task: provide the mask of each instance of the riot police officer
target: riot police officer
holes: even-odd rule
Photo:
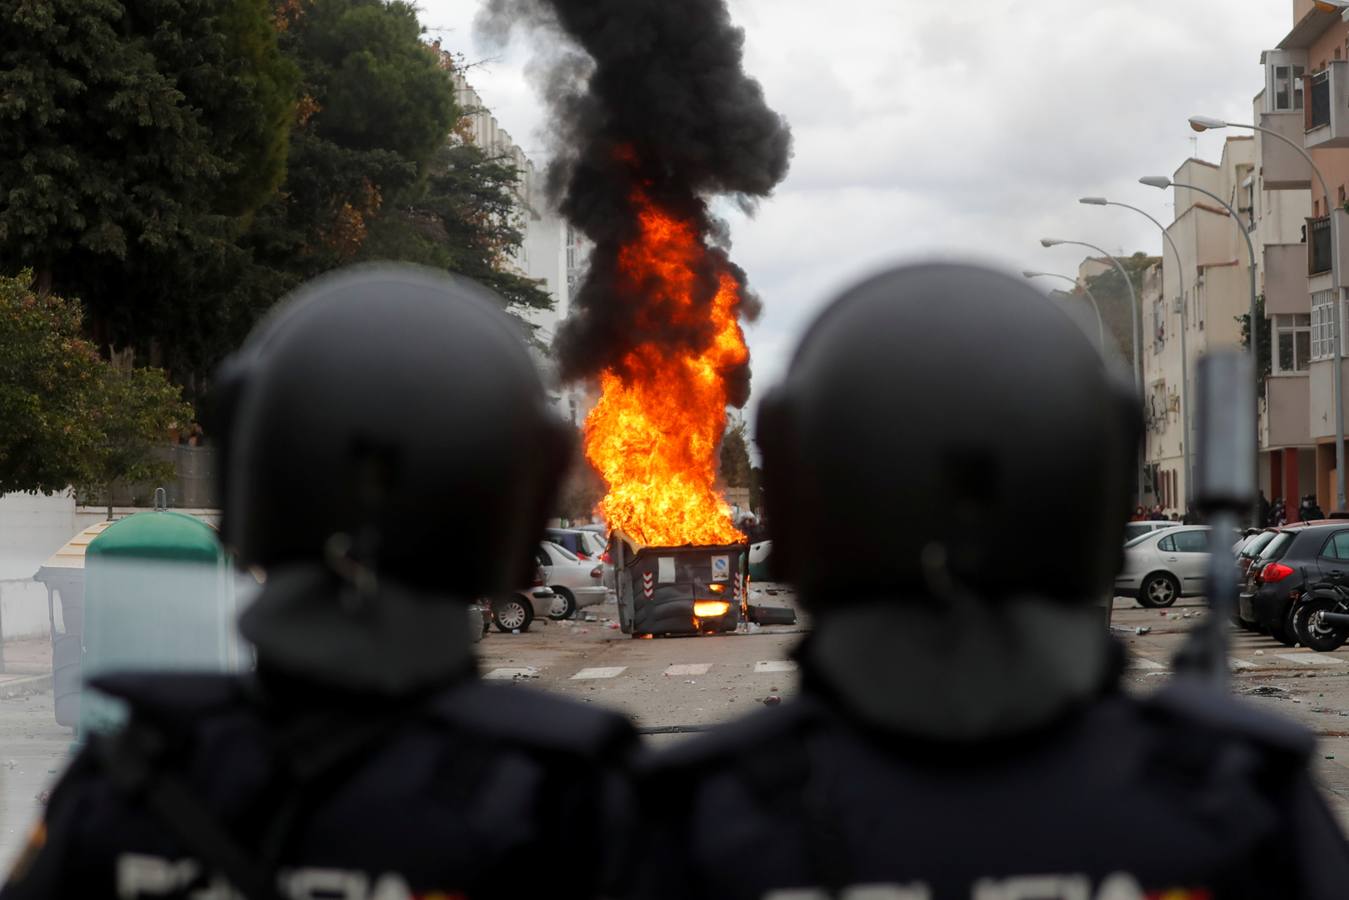
[[[855,286],[825,310],[801,343],[784,383],[763,401],[757,420],[774,557],[815,618],[815,630],[796,651],[802,674],[800,696],[666,754],[644,774],[642,792],[653,822],[647,894],[668,897],[767,898],[865,897],[921,900],[1342,897],[1349,882],[1349,851],[1311,781],[1309,734],[1181,678],[1153,696],[1134,697],[1120,689],[1124,651],[1108,634],[1099,604],[1119,567],[1142,420],[1138,398],[1117,380],[1073,320],[1019,280],[968,265],[930,264],[890,270]]]
[[[529,354],[493,296],[473,283],[416,269],[380,266],[348,270],[306,285],[254,333],[220,375],[224,535],[243,565],[264,569],[266,584],[239,624],[256,649],[257,672],[246,676],[124,675],[103,677],[97,687],[129,705],[131,722],[114,736],[94,737],[65,774],[2,896],[7,897],[338,897],[343,898],[597,896],[608,890],[608,862],[623,840],[627,757],[636,740],[628,723],[616,715],[513,687],[494,687],[476,678],[467,603],[524,583],[569,451],[568,432],[552,418]],[[575,834],[607,835],[597,853],[573,858]]]

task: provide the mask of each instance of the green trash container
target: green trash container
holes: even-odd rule
[[[83,672],[85,679],[121,671],[231,671],[240,668],[242,652],[235,625],[237,609],[232,568],[213,528],[190,516],[169,510],[139,513],[114,522],[88,544],[85,559],[83,645]],[[121,703],[85,687],[80,707],[80,732],[103,731],[118,725],[126,715]]]

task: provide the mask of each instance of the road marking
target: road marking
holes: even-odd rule
[[[669,666],[665,671],[663,675],[670,676],[698,676],[705,675],[709,670],[712,664],[678,664]]]
[[[1276,654],[1277,657],[1294,663],[1306,665],[1334,665],[1345,664],[1345,659],[1309,652],[1307,653],[1296,653]]]
[[[797,664],[793,661],[788,660],[786,661],[779,660],[779,661],[757,661],[754,668],[754,673],[778,673],[795,672],[797,668]]]
[[[537,678],[539,670],[533,667],[504,667],[493,669],[483,677],[487,680],[513,680],[519,678]]]
[[[571,680],[592,680],[613,678],[625,671],[627,667],[623,666],[616,667],[601,667],[587,668],[583,669],[571,677]]]
[[[1157,662],[1140,656],[1136,656],[1131,659],[1132,666],[1143,669],[1152,670],[1162,670],[1166,668],[1163,664]]]

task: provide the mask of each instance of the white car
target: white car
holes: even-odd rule
[[[1126,544],[1134,539],[1161,529],[1176,527],[1181,523],[1167,520],[1140,520],[1126,523],[1124,539]]]
[[[1126,543],[1124,567],[1115,580],[1115,595],[1135,598],[1144,606],[1154,608],[1169,607],[1180,597],[1202,594],[1209,561],[1209,530],[1207,526],[1176,526],[1147,532]]]
[[[592,560],[582,560],[565,548],[551,541],[542,541],[537,552],[538,562],[544,573],[544,582],[556,595],[548,614],[550,619],[559,620],[570,618],[577,610],[606,602],[610,590],[605,586],[603,565]]]

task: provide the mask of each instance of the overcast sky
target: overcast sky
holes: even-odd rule
[[[1161,237],[1154,227],[1128,210],[1079,206],[1077,197],[1098,193],[1145,208],[1164,223],[1173,217],[1167,194],[1135,183],[1142,174],[1169,174],[1196,149],[1185,119],[1196,112],[1249,122],[1252,99],[1263,84],[1259,53],[1276,45],[1291,27],[1292,0],[1004,0],[955,3],[909,0],[728,0],[734,18],[746,31],[746,70],[763,84],[769,103],[790,121],[796,150],[790,176],[751,218],[732,214],[735,257],[764,301],[765,313],[748,331],[757,390],[780,378],[797,339],[821,305],[852,281],[890,262],[934,255],[980,259],[1017,271],[1030,267],[1072,274],[1081,255],[1070,248],[1041,249],[1042,235],[1085,240],[1115,251],[1160,253]],[[503,127],[542,165],[548,156],[540,131],[546,113],[525,75],[532,50],[521,36],[503,51],[480,46],[472,28],[478,5],[472,0],[419,0],[423,24],[450,48],[487,63],[474,69],[470,79]],[[1212,132],[1198,137],[1197,156],[1217,161],[1223,138]]]

